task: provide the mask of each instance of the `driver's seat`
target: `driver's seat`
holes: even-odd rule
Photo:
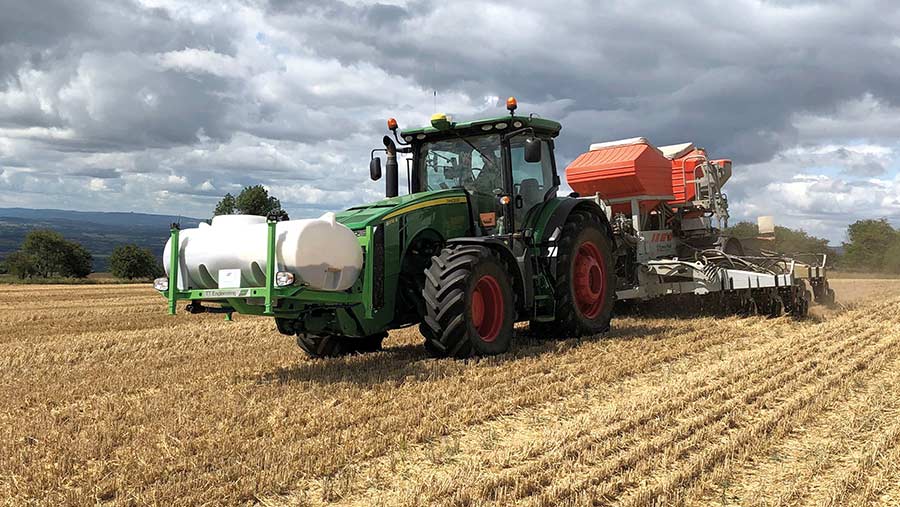
[[[524,205],[523,208],[526,211],[532,207],[542,202],[544,196],[541,190],[539,181],[534,178],[528,178],[522,180],[520,184],[519,193],[523,200]]]

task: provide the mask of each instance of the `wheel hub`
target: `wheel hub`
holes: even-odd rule
[[[598,315],[603,305],[605,297],[605,280],[603,260],[597,247],[593,243],[585,242],[580,245],[575,255],[573,269],[573,284],[576,305],[584,316],[592,319]]]
[[[482,340],[486,342],[493,342],[499,334],[504,318],[504,304],[499,282],[492,275],[483,275],[476,283],[471,296],[471,315],[472,323]]]

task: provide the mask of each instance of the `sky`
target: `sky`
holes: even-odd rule
[[[458,120],[503,114],[506,96],[517,96],[520,113],[534,113],[563,123],[556,151],[561,170],[592,143],[644,135],[657,146],[692,141],[716,157],[734,160],[734,178],[726,185],[733,221],[774,214],[777,224],[801,229],[837,244],[846,239],[846,224],[865,218],[887,218],[900,227],[900,6],[894,1],[731,0],[490,1],[91,0],[0,0],[0,206],[105,211],[131,211],[207,217],[222,194],[263,183],[296,219],[379,199],[384,184],[368,180],[369,150],[380,146],[387,117],[396,117],[402,128],[424,125],[433,112],[446,112]]]

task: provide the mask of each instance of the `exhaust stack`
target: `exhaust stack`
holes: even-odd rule
[[[383,141],[387,154],[385,169],[385,183],[386,189],[385,194],[387,198],[397,197],[399,193],[398,184],[398,180],[399,166],[397,156],[397,150],[394,141],[387,136],[384,136]]]

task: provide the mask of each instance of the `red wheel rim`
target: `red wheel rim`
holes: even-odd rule
[[[604,302],[606,289],[604,260],[598,248],[592,243],[584,242],[579,247],[575,255],[573,269],[573,283],[576,305],[580,311],[586,318],[593,319],[599,314]]]
[[[483,275],[477,282],[471,295],[471,314],[472,322],[481,339],[486,342],[493,342],[499,334],[504,318],[504,303],[500,286],[496,278],[490,275]]]

